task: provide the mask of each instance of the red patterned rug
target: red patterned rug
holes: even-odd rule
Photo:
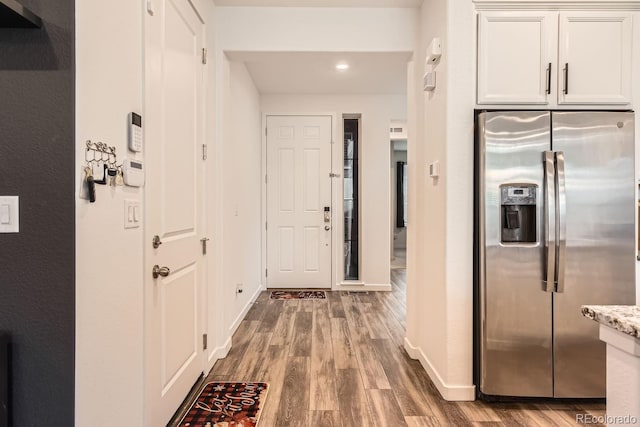
[[[258,421],[265,402],[268,387],[267,383],[216,382],[211,382],[205,385],[193,404],[179,424],[180,427],[254,427],[258,425]]]
[[[272,299],[281,300],[304,299],[326,299],[326,293],[323,291],[302,291],[295,290],[291,291],[272,291],[270,297]]]

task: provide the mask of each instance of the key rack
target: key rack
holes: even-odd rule
[[[110,146],[102,142],[93,142],[89,139],[86,143],[85,160],[87,164],[87,167],[92,168],[92,173],[95,173],[93,168],[96,166],[100,167],[104,173],[103,179],[99,180],[94,180],[96,184],[107,185],[107,169],[116,170],[118,174],[122,174],[122,164],[117,165],[116,146]]]
[[[116,150],[116,146],[110,146],[102,142],[97,142],[95,143],[88,139],[86,143],[85,160],[89,166],[94,163],[100,163],[109,165],[109,167],[117,167],[116,163],[117,161]]]
[[[95,184],[117,186],[123,185],[123,165],[117,163],[116,147],[107,144],[102,142],[93,142],[87,139],[85,153],[84,180],[87,186],[90,203],[95,202]]]

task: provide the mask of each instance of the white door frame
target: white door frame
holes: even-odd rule
[[[335,148],[343,146],[339,131],[342,125],[337,120],[338,114],[322,112],[298,113],[267,112],[262,114],[261,174],[262,178],[261,189],[261,224],[265,224],[261,228],[261,271],[262,289],[267,290],[267,278],[266,274],[267,262],[267,233],[266,229],[267,213],[267,186],[265,177],[267,173],[267,137],[266,132],[268,116],[331,116],[331,132],[332,140],[331,151],[332,173],[339,174],[340,178],[332,178],[331,185],[332,199],[331,220],[333,225],[331,232],[331,290],[337,289],[335,284],[339,283],[338,274],[339,257],[341,252],[336,249],[342,246],[342,239],[339,232],[343,229],[340,223],[342,216],[342,210],[337,208],[342,206],[340,197],[342,196],[342,160],[341,151]]]

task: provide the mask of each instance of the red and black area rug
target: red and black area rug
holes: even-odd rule
[[[323,291],[303,291],[294,290],[290,291],[272,291],[270,297],[271,299],[282,300],[305,299],[326,299],[326,293]]]
[[[268,388],[268,383],[217,382],[212,382],[205,385],[197,398],[179,424],[179,427],[253,427],[258,425],[259,418],[264,405]]]

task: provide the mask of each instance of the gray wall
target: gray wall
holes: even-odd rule
[[[73,426],[74,399],[75,272],[74,177],[74,0],[19,0],[44,19],[43,29],[0,29],[0,195],[20,195],[20,234],[0,234],[0,330],[10,332],[12,339],[12,374],[11,383],[13,426]]]

